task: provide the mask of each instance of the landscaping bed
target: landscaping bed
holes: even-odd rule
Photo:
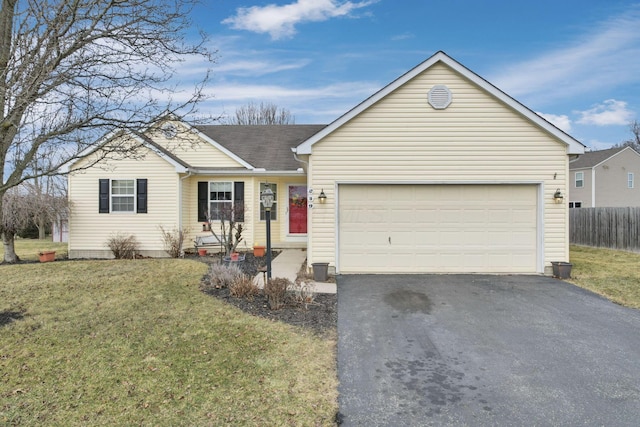
[[[292,295],[286,300],[283,308],[276,310],[271,310],[266,296],[261,292],[251,298],[237,298],[232,296],[228,287],[216,287],[210,283],[208,275],[205,275],[202,280],[202,288],[204,292],[228,303],[242,310],[247,313],[274,321],[280,321],[292,325],[302,327],[322,336],[331,336],[335,333],[337,326],[337,294],[316,294],[312,301],[306,304],[296,302]],[[259,272],[259,268],[265,264],[265,257],[254,257],[252,253],[246,253],[245,261],[237,264],[246,275],[253,277]],[[219,263],[221,259],[219,255],[199,257],[200,261],[210,264]]]

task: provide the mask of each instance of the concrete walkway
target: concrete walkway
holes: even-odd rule
[[[272,278],[280,277],[289,279],[291,282],[295,282],[298,273],[302,265],[306,259],[306,251],[299,249],[283,249],[279,255],[272,260]],[[317,282],[313,282],[314,284],[316,293],[336,293],[336,283]],[[258,273],[254,279],[255,282],[262,288],[264,284],[263,279],[263,273]]]

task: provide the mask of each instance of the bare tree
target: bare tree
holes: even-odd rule
[[[235,116],[228,119],[226,124],[237,125],[276,125],[295,124],[295,117],[290,114],[289,110],[283,108],[279,108],[275,105],[271,103],[261,103],[258,105],[251,103],[236,109]]]
[[[18,231],[27,226],[33,213],[32,206],[29,199],[25,194],[21,192],[19,187],[13,187],[4,193],[2,199],[2,213],[0,225],[3,231],[2,235],[4,244],[5,254],[4,262],[11,263],[19,262],[19,258],[15,252],[14,242],[14,238]]]
[[[178,90],[167,86],[178,63],[199,58],[212,62],[212,54],[206,49],[204,36],[200,35],[194,43],[187,42],[186,32],[192,28],[188,17],[195,0],[0,0],[0,213],[4,194],[24,181],[61,174],[60,166],[80,157],[101,141],[98,136],[128,129],[145,128],[164,111],[178,117],[190,112],[203,96],[202,89],[208,78],[208,71],[185,99],[177,103],[171,100]],[[138,148],[128,140],[118,144],[114,138],[95,158],[96,162],[112,153],[126,154]],[[41,158],[46,154],[52,155],[46,167],[34,166],[34,159]],[[5,234],[5,260],[14,256],[12,245],[8,248]]]
[[[50,225],[59,218],[64,217],[68,214],[69,206],[64,181],[58,177],[39,177],[32,181],[28,181],[22,184],[26,191],[26,196],[31,206],[31,221],[38,227],[39,239],[44,239],[46,236],[46,231],[49,225]]]
[[[638,152],[640,152],[640,123],[636,120],[630,124],[630,130],[632,134],[632,138],[626,141],[623,145],[631,147]]]
[[[208,212],[206,213],[209,229],[214,237],[221,243],[227,257],[236,251],[237,247],[244,239],[242,235],[244,230],[243,226],[244,216],[246,212],[245,207],[243,203],[236,203],[232,205],[225,205],[219,208],[216,218],[212,218]],[[216,233],[216,226],[220,226],[220,231]]]

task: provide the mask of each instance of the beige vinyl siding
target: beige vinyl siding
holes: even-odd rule
[[[595,167],[595,205],[598,207],[619,207],[640,206],[640,187],[638,179],[640,179],[640,156],[628,149],[620,152],[613,156],[602,164]],[[628,173],[634,173],[634,188],[628,188]]]
[[[244,182],[245,220],[243,224],[243,233],[244,241],[239,245],[239,250],[243,251],[252,247],[252,238],[254,226],[252,216],[252,212],[257,208],[251,199],[251,194],[255,192],[254,187],[253,177],[247,176],[198,175],[190,177],[184,181],[183,206],[183,225],[188,231],[188,236],[185,242],[185,248],[192,248],[196,236],[211,235],[211,231],[202,231],[202,222],[198,220],[198,214],[197,210],[198,202],[198,182]],[[219,221],[214,221],[212,224],[214,231],[219,234],[221,230]]]
[[[185,180],[184,189],[183,223],[189,232],[185,247],[192,247],[195,236],[211,234],[202,230],[202,223],[197,221],[197,182],[202,181],[243,181],[245,185],[245,221],[243,225],[243,232],[244,242],[239,245],[240,250],[251,250],[254,244],[266,245],[266,225],[264,220],[260,220],[259,190],[261,182],[277,183],[277,218],[271,222],[272,245],[274,248],[292,246],[296,247],[303,246],[287,235],[287,215],[288,211],[287,184],[306,184],[306,177],[302,176],[290,177],[284,177],[272,176],[268,177],[244,176],[231,176],[201,175],[190,177]]]
[[[310,233],[310,262],[329,262],[335,266],[336,236],[335,190],[337,183],[389,183],[394,182],[417,183],[536,183],[543,187],[544,216],[542,220],[544,235],[544,264],[548,265],[551,261],[568,259],[566,205],[553,204],[553,194],[558,187],[565,193],[568,165],[565,144],[555,139],[526,119],[444,65],[436,64],[379,101],[314,145],[310,161],[310,185],[316,192],[323,188],[328,197],[325,205],[315,205],[311,211],[313,218]],[[451,104],[446,110],[435,110],[427,104],[427,92],[435,84],[446,84],[454,97]]]
[[[222,168],[236,168],[244,166],[227,154],[221,151],[210,143],[199,138],[195,132],[193,131],[187,133],[179,133],[177,137],[168,140],[161,132],[153,134],[154,141],[164,147],[178,157],[193,167]],[[184,130],[184,126],[179,122],[171,122],[177,127]]]
[[[582,207],[592,207],[592,168],[584,168],[586,169],[572,170],[570,171],[568,183],[569,193],[569,200],[573,202],[582,202]],[[583,187],[575,187],[575,177],[577,172],[583,172]]]
[[[140,159],[129,158],[111,162],[109,168],[93,167],[79,173],[72,173],[69,178],[69,198],[72,204],[69,222],[69,249],[70,257],[108,257],[112,254],[106,246],[107,240],[117,233],[135,236],[143,254],[157,256],[164,256],[161,232],[158,227],[162,225],[167,231],[179,226],[178,195],[179,178],[174,166],[142,147],[147,155]],[[99,188],[99,179],[144,179],[148,179],[147,186],[148,208],[146,214],[114,212],[98,214]],[[80,161],[76,166],[81,166],[84,161]]]

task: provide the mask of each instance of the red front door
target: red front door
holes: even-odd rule
[[[307,187],[304,185],[292,185],[288,187],[289,213],[289,234],[307,234]]]

